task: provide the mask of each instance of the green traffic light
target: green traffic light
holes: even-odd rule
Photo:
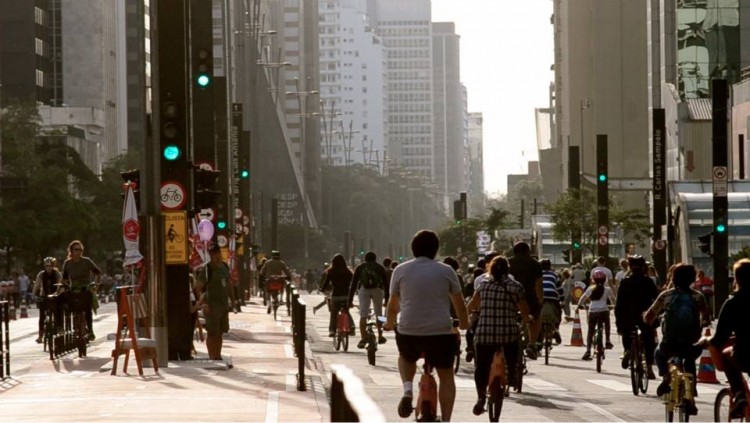
[[[716,227],[716,232],[721,233],[725,232],[726,230],[726,226],[723,224],[718,224]]]
[[[581,247],[581,246],[580,242],[576,241],[572,243],[572,245],[574,249],[580,249]]]
[[[222,230],[226,229],[227,225],[226,221],[218,221],[217,224],[217,228],[221,230]]]
[[[166,146],[163,150],[163,157],[168,161],[173,161],[178,159],[181,155],[181,151],[179,147],[173,144],[171,144]]]
[[[603,183],[607,181],[607,177],[606,174],[602,174],[604,173],[600,174],[599,173],[598,179],[600,183]]]
[[[207,87],[210,83],[210,77],[206,74],[200,74],[197,78],[197,83],[199,87],[203,88]]]
[[[249,171],[247,169],[243,169],[240,174],[240,177],[243,179],[245,179],[249,178]]]

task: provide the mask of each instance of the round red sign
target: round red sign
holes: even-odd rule
[[[139,225],[137,219],[129,219],[123,223],[123,234],[124,238],[128,241],[136,242],[138,237],[139,231]]]

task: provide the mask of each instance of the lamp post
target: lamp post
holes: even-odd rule
[[[585,171],[584,150],[585,152],[584,143],[585,139],[584,137],[584,133],[583,114],[584,110],[589,109],[591,103],[589,99],[580,99],[580,128],[581,134],[580,147],[581,161],[580,172],[585,175]]]

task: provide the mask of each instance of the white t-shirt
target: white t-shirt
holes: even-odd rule
[[[610,299],[613,305],[615,302],[615,297],[613,291],[609,287],[605,286],[603,296],[597,300],[591,300],[589,307],[589,312],[595,312],[608,311],[607,299]],[[583,294],[579,301],[579,305],[585,304],[585,300],[589,299],[596,285],[590,285]]]

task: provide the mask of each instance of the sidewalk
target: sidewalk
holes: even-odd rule
[[[0,383],[0,420],[17,422],[144,421],[164,422],[179,421],[328,421],[330,413],[326,394],[319,374],[308,366],[306,373],[307,391],[296,391],[297,360],[293,355],[290,321],[285,312],[279,322],[274,322],[258,299],[254,298],[240,313],[230,315],[230,331],[224,338],[223,356],[230,358],[234,368],[226,371],[226,366],[200,359],[192,362],[171,362],[156,375],[152,368],[144,368],[144,377],[139,376],[132,355],[127,375],[122,373],[122,358],[116,376],[110,376],[113,341],[106,336],[115,332],[114,302],[102,305],[94,324],[98,338],[89,349],[88,357],[80,359],[73,353],[54,361],[49,360],[41,345],[35,343],[38,311],[29,309],[29,318],[11,321],[11,378]],[[206,357],[205,344],[195,341],[198,357]]]

